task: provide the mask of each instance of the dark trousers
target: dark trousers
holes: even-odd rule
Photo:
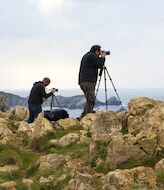
[[[80,84],[80,87],[84,93],[86,100],[86,102],[83,113],[82,112],[81,117],[83,117],[88,113],[92,113],[93,111],[94,106],[95,102],[95,88],[96,84],[91,82],[84,82]]]
[[[41,111],[42,113],[42,110],[41,105],[39,105],[29,104],[28,106],[29,112],[29,116],[28,123],[32,123],[35,119],[35,117],[36,119],[38,115]]]

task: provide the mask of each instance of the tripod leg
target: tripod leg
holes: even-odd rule
[[[95,97],[95,102],[97,97],[97,96],[100,84],[102,76],[102,73],[101,73],[98,84]]]
[[[122,106],[123,110],[125,110],[123,106],[119,96],[113,82],[111,77],[110,76],[110,75],[106,67],[103,69],[107,71],[106,72],[110,80],[116,94],[121,106]]]
[[[61,108],[60,104],[56,96],[54,94],[54,97],[59,106],[60,110]]]
[[[106,70],[104,68],[104,81],[105,89],[105,93],[106,107],[106,112],[108,109],[107,96],[107,91],[106,78]]]

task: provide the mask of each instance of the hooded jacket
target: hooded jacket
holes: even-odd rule
[[[99,68],[102,69],[104,65],[105,61],[105,58],[102,58],[96,55],[96,54],[92,52],[89,52],[85,54],[82,59],[81,62],[79,74],[79,78],[78,82],[79,84],[83,82],[91,82],[96,83],[97,81],[98,74],[98,70]]]
[[[38,81],[40,82],[36,82],[34,83],[29,96],[28,102],[29,104],[40,105],[43,103],[43,98],[47,99],[49,97],[54,94],[52,92],[48,93],[45,92],[45,87],[43,83],[44,82]]]

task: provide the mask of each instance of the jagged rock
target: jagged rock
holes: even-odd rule
[[[0,118],[0,143],[5,144],[9,141],[10,141],[14,138],[14,134],[12,132],[8,127],[8,120],[4,119],[5,118]]]
[[[112,172],[109,172],[106,176],[102,190],[119,190],[136,189],[143,189],[147,190],[149,189],[153,190],[157,190],[156,181],[154,173],[152,169],[151,168],[141,167],[136,167],[138,168],[130,169],[120,170],[116,170]]]
[[[80,130],[80,139],[78,143],[83,144],[89,145],[91,142],[91,138],[87,137],[88,131],[84,130]]]
[[[16,190],[16,182],[14,181],[9,181],[7,182],[1,183],[0,186],[0,190],[2,188],[4,190]]]
[[[52,144],[60,146],[65,147],[74,143],[78,142],[79,138],[80,138],[78,134],[74,133],[68,133],[68,134],[64,136],[58,140],[50,140],[50,144]]]
[[[5,112],[9,109],[9,98],[6,96],[0,96],[0,111]]]
[[[164,103],[163,103],[159,101],[155,101],[155,100],[143,97],[139,98],[136,98],[131,100],[128,105],[129,107],[129,112],[128,123],[129,133],[135,135],[141,131],[142,130],[146,130],[151,127],[156,128],[157,128],[162,124],[164,115],[164,111],[163,106],[164,108]]]
[[[126,164],[124,163],[132,162],[134,166],[139,162],[141,161],[141,160],[146,154],[143,150],[142,151],[137,143],[137,138],[131,135],[120,135],[118,136],[113,136],[109,145],[108,148],[107,158],[106,161],[109,166],[110,169],[113,170],[120,167],[120,166]]]
[[[58,125],[63,129],[67,129],[79,126],[79,121],[75,120],[77,119],[71,118],[67,118],[65,119],[61,119],[56,122],[56,125]]]
[[[22,182],[26,185],[27,185],[30,190],[30,187],[33,183],[32,179],[23,179]]]
[[[26,132],[24,133],[29,132],[33,131],[32,130],[32,127],[29,127],[33,125],[27,123],[26,121],[22,121],[19,126],[17,132],[23,132],[21,133]]]
[[[20,120],[21,121],[26,119],[28,114],[28,112],[27,107],[21,106],[17,106],[14,110],[14,115],[16,119],[16,120]]]
[[[93,121],[96,119],[98,113],[94,114],[96,113],[90,113],[88,114],[81,119],[80,124],[83,128],[85,130],[91,129],[90,128],[91,126]]]
[[[147,111],[147,110],[151,109],[157,105],[158,104],[155,100],[145,97],[138,97],[140,98],[135,98],[131,99],[129,103],[128,104],[129,112],[134,115],[141,115],[143,116]]]
[[[8,173],[14,171],[18,171],[19,169],[19,167],[15,165],[6,165],[2,167],[0,167],[0,173]]]
[[[103,112],[99,114],[95,115],[97,116],[94,121],[93,121],[91,126],[90,131],[92,134],[92,140],[94,141],[109,142],[112,136],[120,133],[120,132],[122,128],[121,124],[118,119],[116,113],[112,111],[107,111],[109,112]]]
[[[77,173],[75,177],[75,178],[70,181],[68,186],[68,190],[95,190],[95,187],[94,189],[93,185],[97,180],[97,176],[88,174],[81,173]]]
[[[65,174],[61,175],[61,176],[57,178],[56,176],[52,175],[48,176],[48,178],[42,177],[44,176],[40,177],[39,182],[39,184],[44,185],[52,185],[54,188],[55,190],[55,186],[60,183],[64,183],[62,182],[68,177],[66,176],[68,175]]]
[[[57,154],[47,154],[49,155],[41,156],[37,163],[39,167],[38,169],[41,171],[48,171],[55,170],[60,166],[65,164],[67,159],[69,160],[69,157],[65,157],[61,155]]]
[[[37,138],[41,137],[45,135],[49,132],[54,132],[54,129],[50,121],[45,118],[43,114],[44,113],[40,113],[35,121],[33,125],[34,129],[32,138]]]
[[[155,155],[156,151],[157,143],[158,143],[157,141],[157,137],[155,133],[150,129],[152,128],[147,129],[149,130],[144,130],[142,131],[138,134],[137,134],[136,138],[137,136],[137,141],[140,147],[141,148],[149,155]]]
[[[139,98],[133,99],[129,102],[129,106],[130,112],[129,110],[128,125],[128,130],[130,134],[137,135],[137,136],[140,140],[138,141],[141,146],[144,146],[144,150],[149,153],[152,154],[156,152],[161,151],[161,153],[164,149],[164,137],[163,139],[164,133],[164,102],[156,101],[148,98],[142,97],[144,98]],[[151,143],[151,145],[149,144],[147,143]]]
[[[164,172],[164,158],[160,160],[155,166],[155,170],[159,172]]]

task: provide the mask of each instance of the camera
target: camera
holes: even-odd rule
[[[53,88],[51,89],[56,91],[54,92],[58,92],[58,89],[57,88]]]
[[[107,54],[105,55],[110,55],[110,51],[102,51],[102,53],[105,52]]]

